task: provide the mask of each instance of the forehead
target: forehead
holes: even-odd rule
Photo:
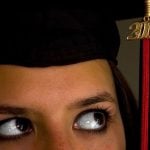
[[[9,80],[23,81],[24,80],[34,80],[38,79],[39,81],[50,80],[55,81],[56,77],[58,81],[58,79],[65,79],[67,76],[67,79],[77,79],[89,77],[93,78],[97,76],[100,78],[104,76],[107,77],[111,77],[111,72],[108,64],[106,60],[91,60],[93,61],[88,61],[71,65],[62,66],[52,67],[34,68],[36,67],[26,67],[11,65],[0,65],[0,81],[3,82]]]
[[[112,76],[110,68],[106,60],[94,60],[72,65],[65,66],[59,67],[34,68],[29,68],[17,66],[5,65],[0,65],[0,97],[3,96],[5,100],[13,97],[15,100],[20,99],[29,99],[27,100],[34,99],[46,99],[50,95],[51,99],[56,99],[60,98],[68,100],[88,96],[88,94],[94,94],[97,92],[104,92],[106,91],[110,93],[114,93],[114,85]]]

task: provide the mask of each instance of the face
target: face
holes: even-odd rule
[[[76,64],[56,67],[35,68],[31,68],[9,65],[0,65],[0,149],[11,150],[21,149],[22,150],[109,150],[125,150],[125,144],[124,131],[120,114],[112,75],[107,61],[103,60],[94,60]]]

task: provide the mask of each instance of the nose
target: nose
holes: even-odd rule
[[[48,140],[46,144],[47,146],[46,150],[74,150],[73,145],[71,144],[73,144],[69,138],[69,137],[64,136],[60,135],[56,136],[55,139],[53,136],[53,140],[52,138],[50,143]]]
[[[52,132],[54,133],[48,134],[48,132],[46,136],[42,135],[41,135],[40,139],[39,137],[36,145],[38,145],[36,150],[38,149],[39,150],[78,150],[75,147],[76,144],[75,143],[71,135],[69,135],[66,133],[65,133],[58,131],[55,130],[55,131]]]

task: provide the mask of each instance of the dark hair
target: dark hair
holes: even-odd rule
[[[129,150],[134,150],[139,148],[139,144],[138,140],[139,135],[138,128],[139,123],[137,123],[138,119],[137,115],[138,113],[138,109],[136,100],[126,80],[123,75],[114,63],[110,62],[109,62],[113,75],[116,88],[116,90],[119,106],[120,111],[124,127],[125,131],[126,141],[126,149]]]

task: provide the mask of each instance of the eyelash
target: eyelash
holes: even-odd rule
[[[106,124],[102,129],[98,130],[80,130],[79,128],[79,132],[91,134],[98,134],[105,133],[107,130],[110,124],[113,120],[112,117],[113,119],[113,115],[109,107],[105,108],[107,107],[100,106],[97,106],[97,107],[90,109],[85,110],[78,114],[75,120],[75,121],[81,116],[89,112],[95,112],[93,111],[98,112],[104,113],[104,115],[106,119]]]

